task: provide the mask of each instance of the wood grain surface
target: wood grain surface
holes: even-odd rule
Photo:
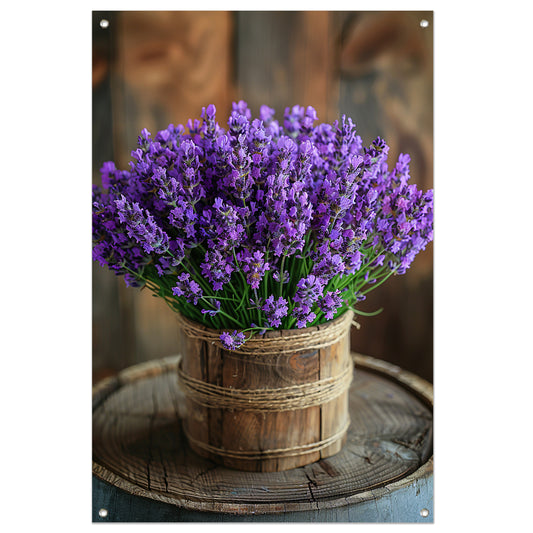
[[[345,447],[335,455],[306,466],[282,472],[244,472],[223,467],[197,455],[187,446],[181,427],[185,403],[177,382],[175,357],[140,364],[123,371],[116,377],[107,378],[94,387],[93,395],[93,472],[96,477],[128,493],[189,509],[236,514],[276,513],[334,508],[373,499],[383,490],[389,491],[411,482],[418,476],[426,476],[432,472],[432,386],[421,378],[385,362],[354,354],[356,369],[349,396],[351,422]]]
[[[339,451],[346,437],[342,433],[348,421],[348,392],[344,391],[336,397],[316,405],[281,411],[271,410],[260,412],[248,410],[201,406],[190,397],[186,398],[188,416],[185,421],[185,427],[191,448],[199,454],[223,465],[242,470],[265,472],[281,471],[311,463],[334,454]],[[182,348],[184,373],[193,378],[209,384],[234,390],[251,389],[277,389],[306,384],[340,376],[350,363],[349,331],[352,317],[350,312],[348,319],[344,316],[322,325],[305,329],[306,333],[320,335],[338,325],[340,320],[344,325],[335,342],[318,349],[293,349],[284,353],[278,348],[279,353],[243,353],[225,350],[216,344],[194,336],[184,336]],[[302,329],[266,331],[262,337],[266,340],[283,338],[289,347],[293,336],[301,336]],[[328,446],[309,453],[303,453],[301,447],[312,445],[328,439],[332,441]],[[243,458],[224,455],[224,451],[252,452],[257,458]],[[269,457],[269,451],[295,449],[273,457]],[[221,452],[213,452],[205,446],[218,448]],[[204,327],[197,323],[196,327],[200,332]]]

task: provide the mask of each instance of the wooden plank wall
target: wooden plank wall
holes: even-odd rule
[[[197,12],[192,11],[148,12],[93,12],[93,181],[98,182],[101,163],[112,158],[125,169],[140,130],[146,126],[151,132],[198,117],[202,107],[214,102],[220,117],[227,116],[233,100],[245,99],[256,116],[261,104],[268,104],[281,116],[288,105],[314,105],[320,120],[331,122],[344,113],[353,118],[366,145],[379,134],[390,144],[390,162],[403,151],[412,154],[412,180],[424,188],[433,187],[433,18],[431,12]],[[352,349],[393,362],[432,382],[433,362],[433,254],[431,245],[416,261],[407,275],[396,277],[369,295],[363,310],[385,309],[378,317],[358,319],[363,328],[352,331]],[[95,380],[135,363],[175,353],[178,339],[174,316],[167,306],[147,292],[125,288],[124,282],[95,264],[93,271],[93,367]],[[103,17],[111,22],[106,30],[98,25]],[[425,29],[419,25],[422,18],[430,23]]]

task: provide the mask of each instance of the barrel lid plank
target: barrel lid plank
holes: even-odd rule
[[[414,375],[386,362],[358,354],[353,354],[355,372],[349,395],[351,424],[344,448],[336,455],[293,470],[269,473],[245,472],[225,468],[198,456],[188,447],[181,428],[185,402],[177,380],[176,372],[178,357],[171,357],[134,366],[97,384],[93,390],[93,472],[95,476],[129,493],[193,510],[243,514],[275,513],[333,508],[377,498],[384,491],[395,490],[421,477],[432,475],[432,412],[433,392],[431,384]]]

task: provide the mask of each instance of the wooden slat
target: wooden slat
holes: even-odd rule
[[[292,61],[291,68],[294,77],[293,96],[293,103],[306,107],[310,105],[315,108],[320,122],[332,122],[338,118],[338,101],[339,79],[335,72],[336,62],[336,46],[334,30],[332,26],[332,13],[325,11],[305,11],[298,13],[298,22],[294,29],[296,46],[292,47]]]
[[[350,419],[348,407],[348,395],[344,394],[326,403],[321,408],[321,439],[324,439],[331,435],[338,433]],[[337,376],[341,374],[350,360],[350,334],[348,333],[339,343],[321,350],[320,368],[321,372],[320,379],[326,377]],[[345,438],[335,443],[321,451],[320,457],[326,458],[340,451],[345,442]]]

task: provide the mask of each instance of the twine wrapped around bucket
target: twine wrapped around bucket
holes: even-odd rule
[[[190,445],[197,453],[230,467],[246,470],[275,471],[301,466],[336,453],[341,449],[349,423],[347,393],[353,374],[353,368],[349,352],[349,333],[354,313],[348,311],[335,320],[315,327],[292,330],[273,330],[247,340],[242,347],[234,351],[225,350],[219,341],[220,331],[212,330],[180,316],[183,346],[178,375],[181,389],[185,395],[188,413],[183,428]]]
[[[330,327],[318,330],[314,328],[307,328],[292,330],[280,330],[270,331],[265,334],[252,336],[239,349],[239,353],[246,354],[276,354],[293,353],[300,350],[313,350],[327,347],[337,341],[340,335],[344,334],[348,323],[358,328],[359,324],[353,321],[353,311],[347,311],[336,320],[330,323]],[[185,335],[214,344],[221,347],[220,335],[222,331],[210,329],[188,319],[181,314],[177,314],[178,324]],[[283,336],[275,337],[268,334],[279,333]],[[297,332],[289,336],[285,335],[287,331]]]
[[[337,397],[349,388],[353,375],[353,365],[349,363],[338,376],[292,386],[275,388],[237,389],[214,385],[190,377],[182,371],[180,362],[178,368],[178,375],[180,383],[187,397],[200,405],[213,408],[237,409],[251,411],[281,411],[301,409],[326,403]]]

